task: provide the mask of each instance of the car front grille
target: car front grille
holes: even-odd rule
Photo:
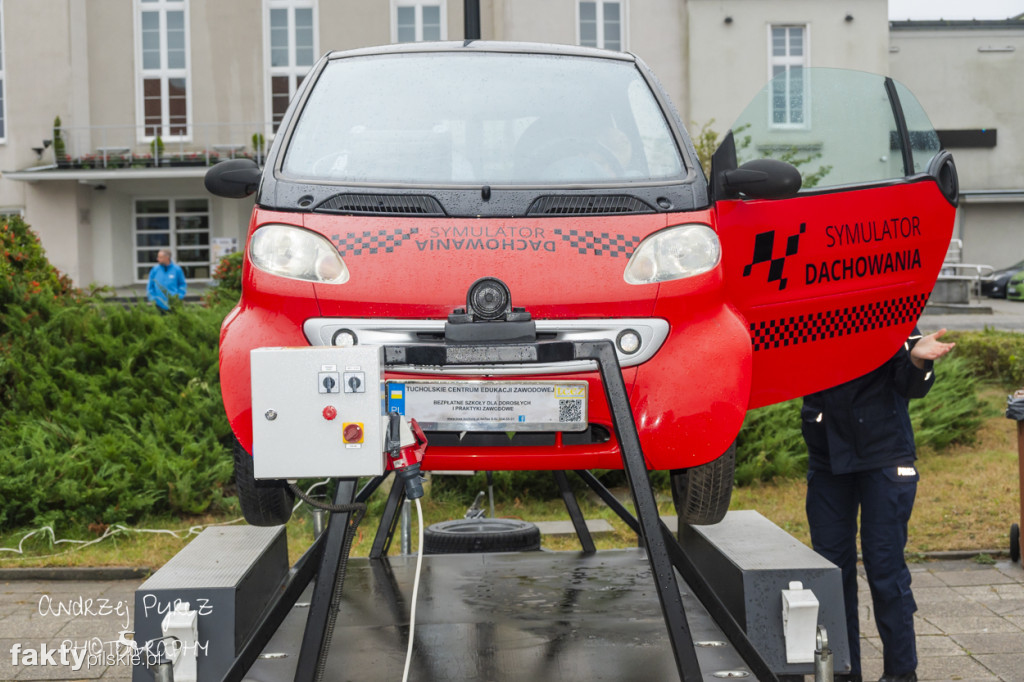
[[[394,215],[412,215],[432,217],[442,217],[446,214],[440,203],[433,197],[426,195],[403,195],[346,193],[333,196],[319,204],[315,210],[325,212],[351,214]]]
[[[635,197],[627,195],[585,195],[583,196],[543,196],[536,199],[530,206],[527,212],[529,216],[544,215],[609,215],[652,213],[656,212],[651,206]]]

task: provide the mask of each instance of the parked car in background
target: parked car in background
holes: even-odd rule
[[[1024,272],[1024,259],[1014,265],[995,271],[992,275],[990,279],[985,279],[981,281],[980,290],[982,295],[994,298],[1007,298],[1008,294],[1008,285],[1011,279],[1019,273]]]
[[[1007,283],[1005,291],[1005,297],[1009,300],[1024,301],[1024,268],[1012,276]]]

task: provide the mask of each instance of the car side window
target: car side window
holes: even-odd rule
[[[908,88],[900,83],[894,82],[909,132],[913,163],[913,169],[916,174],[926,172],[930,161],[941,149],[939,138],[922,106]]]
[[[773,80],[764,87],[737,120],[732,129],[737,165],[756,159],[775,158],[797,166],[802,178],[802,192],[897,179],[905,176],[903,142],[883,76],[863,72],[821,68],[803,69],[805,115],[801,126],[779,126],[772,123],[773,100],[781,95]],[[938,149],[938,139],[923,110],[908,89],[895,84],[910,130],[915,172],[922,172]]]

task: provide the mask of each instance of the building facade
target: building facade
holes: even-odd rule
[[[1024,260],[1024,65],[1024,16],[1004,21],[969,21],[893,22],[890,33],[890,71],[894,77],[910,86],[928,113],[944,144],[955,156],[961,183],[961,202],[955,236],[963,242],[963,262],[989,264],[998,269]]]
[[[206,168],[217,160],[246,156],[260,161],[292,96],[315,59],[326,52],[394,42],[463,39],[463,0],[0,0],[0,213],[21,213],[39,234],[52,262],[82,287],[93,283],[123,288],[143,284],[160,248],[169,248],[192,282],[208,281],[218,256],[243,244],[252,202],[212,198],[202,186]],[[886,0],[553,0],[479,0],[483,39],[566,43],[632,51],[646,61],[662,81],[693,134],[704,127],[722,133],[769,78],[782,75],[786,93],[779,101],[778,121],[800,123],[803,68],[825,66],[891,73],[917,93],[940,130],[998,129],[996,146],[955,148],[965,197],[960,226],[966,256],[1000,266],[1011,256],[1003,243],[1019,220],[1024,183],[1021,92],[1022,63],[1024,23],[1000,22],[985,28],[888,23]]]

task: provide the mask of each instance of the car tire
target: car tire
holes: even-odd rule
[[[735,441],[723,455],[708,463],[687,469],[672,470],[670,477],[673,501],[679,518],[679,524],[702,525],[710,525],[721,522],[729,508],[734,478],[736,455],[736,446]]]
[[[538,527],[531,523],[515,519],[479,518],[481,519],[461,519],[436,523],[427,527],[424,532],[424,554],[434,554],[534,551],[540,549],[540,532]]]
[[[255,480],[252,456],[235,439],[234,444],[234,462],[235,478],[239,502],[246,521],[253,526],[273,526],[285,524],[291,517],[294,500],[294,494],[289,488],[284,480]]]

